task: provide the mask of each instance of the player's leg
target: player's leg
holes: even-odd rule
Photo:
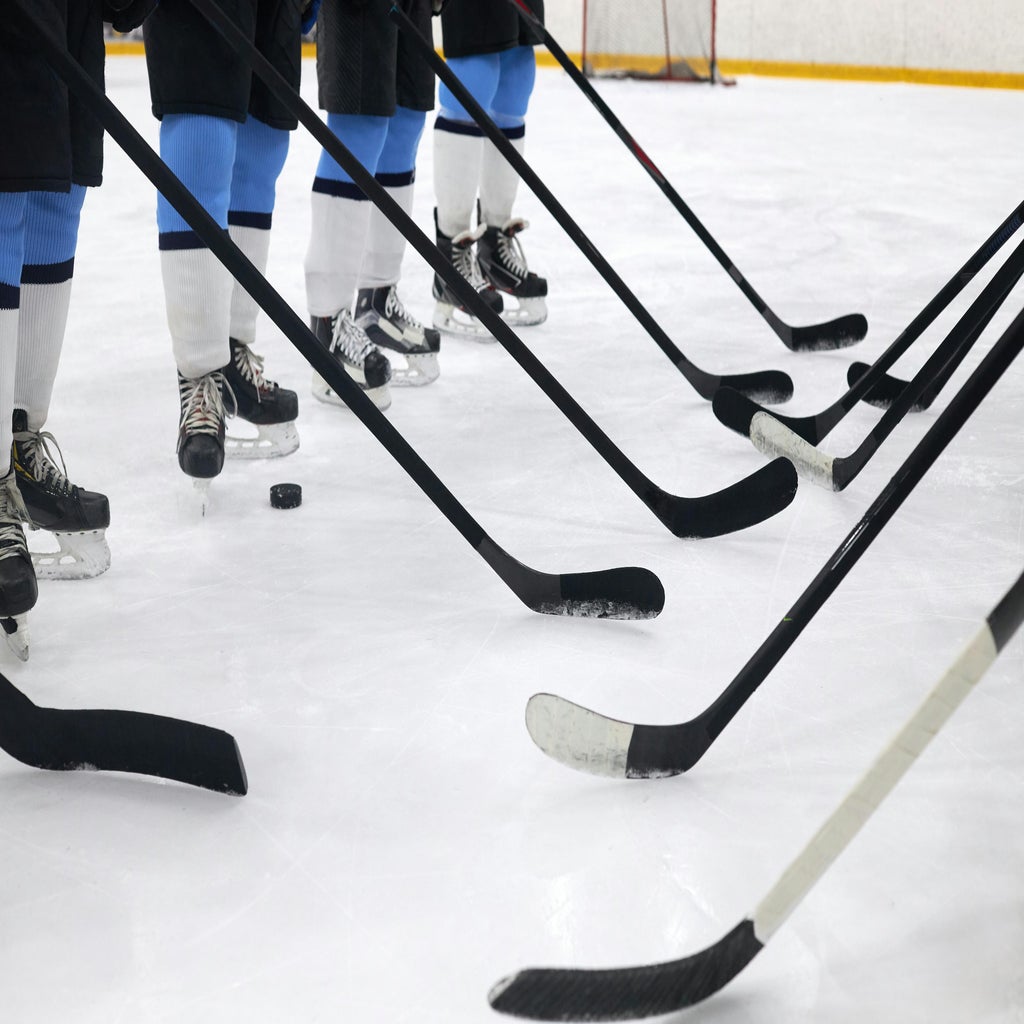
[[[490,140],[484,141],[479,197],[479,218],[485,229],[478,243],[478,257],[482,273],[494,287],[516,300],[513,307],[506,305],[505,318],[521,325],[539,324],[546,319],[547,280],[530,271],[518,235],[530,225],[523,219],[512,216],[520,176]],[[536,76],[536,63],[533,46],[519,46],[501,52],[499,81],[488,114],[518,153],[523,153],[525,142],[525,119]]]
[[[367,242],[360,272],[355,312],[356,322],[374,343],[392,359],[393,384],[429,384],[439,376],[438,359],[440,336],[437,330],[426,327],[407,311],[397,291],[406,239],[377,208],[373,207],[370,213]],[[425,121],[425,112],[398,106],[388,125],[388,130],[375,178],[404,212],[411,215],[413,206],[416,156]]]

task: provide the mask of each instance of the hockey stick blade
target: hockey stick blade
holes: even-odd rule
[[[478,546],[478,551],[527,607],[544,614],[623,619],[643,619],[656,617],[664,609],[665,593],[661,580],[653,573],[640,567],[625,567],[580,573],[550,574],[537,571],[514,559],[486,536]]]
[[[861,518],[782,619],[716,700],[695,718],[679,724],[636,725],[606,716],[552,694],[537,694],[527,703],[526,724],[532,739],[545,754],[568,767],[593,775],[624,779],[657,778],[677,775],[693,767],[745,704],[749,700],[936,461],[1024,347],[1024,311],[1018,314]]]
[[[987,620],[898,733],[836,808],[757,906],[756,911],[716,943],[691,956],[659,964],[609,969],[525,969],[497,983],[488,995],[493,1009],[515,1016],[552,1021],[610,1021],[634,1019],[675,1012],[698,1003],[720,990],[749,964],[866,823],[1014,636],[1024,619],[1024,573],[985,619]]]
[[[0,747],[13,758],[33,768],[57,771],[93,770],[123,772],[158,777],[233,795],[244,795],[247,791],[247,778],[237,743],[227,732],[187,721],[139,712],[112,710],[68,710],[39,707],[0,674]]]
[[[613,969],[583,969],[531,968],[520,971],[495,985],[488,996],[492,1008],[508,1015],[547,1021],[620,1021],[671,1013],[700,1002],[721,989],[746,966],[763,947],[754,934],[752,922],[745,920],[715,944],[692,956],[659,964]]]
[[[868,330],[868,325],[865,315],[857,313],[845,315],[821,324],[788,328],[788,338],[780,333],[780,338],[787,347],[796,352],[830,351],[849,347],[864,339]]]
[[[648,503],[654,512],[677,538],[707,538],[728,534],[751,527],[779,513],[792,502],[798,487],[798,474],[788,459],[780,458],[728,487],[697,499],[675,496],[659,490]]]
[[[864,403],[883,410],[888,409],[898,398],[909,382],[889,374],[885,374],[875,382],[867,393],[861,399]],[[849,368],[847,374],[848,385],[853,386],[870,369],[870,365],[855,361]],[[918,412],[926,410],[936,395],[923,394],[910,408],[909,412]]]
[[[791,378],[782,371],[767,370],[741,374],[716,376],[701,372],[699,374],[691,373],[691,382],[699,395],[706,400],[713,400],[715,394],[722,388],[730,388],[757,402],[769,405],[781,404],[790,400],[794,392],[794,386]]]

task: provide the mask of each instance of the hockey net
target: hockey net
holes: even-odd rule
[[[584,74],[595,76],[631,77],[694,82],[724,82],[718,72],[715,44],[716,22],[716,0],[583,0],[583,34],[582,57]]]

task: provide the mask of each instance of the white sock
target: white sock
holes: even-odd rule
[[[260,307],[242,286],[235,281],[232,290],[230,309],[230,337],[247,345],[251,345],[255,339],[255,326]],[[245,255],[260,273],[265,276],[268,262],[270,239],[270,231],[266,229],[230,224],[228,229],[230,238]]]
[[[396,284],[400,277],[402,261],[406,244],[405,238],[375,205],[370,215],[366,247],[358,282],[358,288],[377,288]],[[414,195],[414,184],[386,188],[386,190],[406,214],[411,214]]]
[[[172,339],[173,354],[179,371],[187,378],[195,378],[220,369],[228,363],[230,357],[229,336],[230,313],[233,278],[208,248],[160,250],[160,256],[168,323]]]
[[[16,372],[19,323],[19,309],[0,309],[0,476],[6,476],[10,470],[11,450],[13,439],[12,419],[14,404],[14,384]]]
[[[351,309],[367,237],[368,225],[373,205],[370,201],[350,199],[313,191],[312,196],[312,225],[309,244],[304,264],[308,311],[313,316],[333,316],[343,309]]]
[[[450,237],[471,228],[477,192],[479,186],[485,139],[481,136],[459,134],[436,128],[433,133],[434,184],[439,228],[442,233]]]
[[[48,284],[22,284],[20,288],[20,303],[13,399],[15,408],[26,410],[29,428],[40,431],[46,421],[66,329],[72,284],[70,277],[65,281]]]
[[[512,218],[512,211],[520,180],[517,172],[489,139],[485,139],[484,144],[479,193],[480,193],[481,218],[488,226],[500,228]],[[508,140],[521,155],[524,150],[525,139],[520,137]]]

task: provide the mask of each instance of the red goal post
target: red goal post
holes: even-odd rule
[[[717,0],[583,0],[582,67],[587,76],[630,77],[674,81],[734,84],[729,80],[724,80],[718,71],[716,45],[717,19]]]

